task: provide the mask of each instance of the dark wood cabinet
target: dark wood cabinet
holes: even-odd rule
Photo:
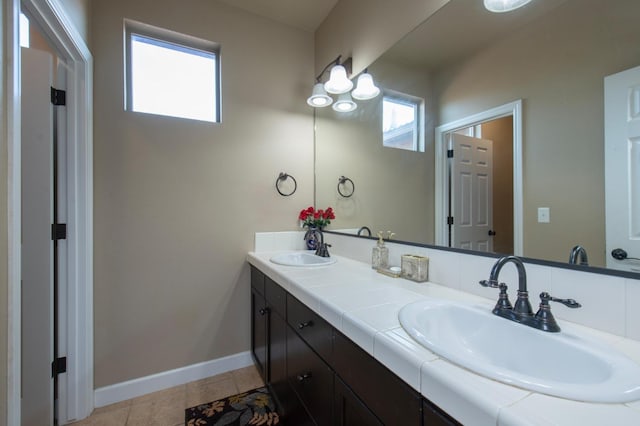
[[[353,392],[339,377],[335,377],[334,392],[334,425],[339,426],[383,426],[383,424],[373,413]]]
[[[384,425],[423,426],[458,425],[456,421],[413,389],[382,364],[334,328],[321,317],[256,268],[251,266],[252,354],[257,366],[270,389],[285,423],[298,426],[323,426],[327,425],[350,426],[375,426]]]
[[[288,381],[318,426],[328,426],[333,424],[332,405],[333,379],[334,373],[325,363],[301,338],[297,333],[288,327],[287,334],[287,361]]]
[[[421,395],[365,351],[339,332],[334,330],[333,344],[334,358],[333,368],[342,379],[375,414],[383,423],[389,425],[418,426],[422,424],[421,414],[422,408]]]
[[[331,364],[332,352],[332,327],[321,317],[290,294],[287,294],[287,322],[313,350],[328,363]]]
[[[268,357],[267,349],[268,341],[268,309],[264,297],[254,289],[252,289],[251,296],[251,308],[252,312],[251,323],[251,345],[252,355],[256,365],[264,381],[268,382],[268,371],[267,367]]]
[[[438,407],[429,401],[423,398],[423,426],[460,426],[461,424],[451,417]]]

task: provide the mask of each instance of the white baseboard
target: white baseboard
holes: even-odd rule
[[[95,407],[101,407],[172,387],[213,376],[222,373],[252,365],[253,361],[249,351],[247,351],[225,357],[164,372],[100,388],[94,391]]]

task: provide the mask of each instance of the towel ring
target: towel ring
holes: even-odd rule
[[[337,188],[338,193],[342,196],[342,197],[347,198],[351,197],[355,191],[355,185],[353,181],[351,179],[344,176],[341,176],[338,183]],[[345,185],[347,181],[351,184],[351,191],[347,194],[342,192],[341,187],[341,185]]]
[[[281,172],[276,180],[275,185],[276,189],[280,195],[285,196],[289,196],[295,193],[297,189],[297,182],[295,178],[287,173]],[[293,182],[294,186],[293,190],[289,193],[283,193],[281,189],[280,188],[280,182],[285,181],[290,178]]]

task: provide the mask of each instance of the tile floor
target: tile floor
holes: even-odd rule
[[[96,409],[88,418],[70,425],[75,426],[184,426],[184,412],[186,408],[209,402],[259,387],[265,386],[257,370],[254,365],[197,381],[189,383]]]

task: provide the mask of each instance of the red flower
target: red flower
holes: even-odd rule
[[[330,224],[331,220],[335,219],[335,214],[332,208],[328,207],[326,210],[320,209],[316,210],[313,206],[308,207],[308,208],[301,210],[299,214],[298,219],[303,222],[303,226],[313,226],[322,228]]]

